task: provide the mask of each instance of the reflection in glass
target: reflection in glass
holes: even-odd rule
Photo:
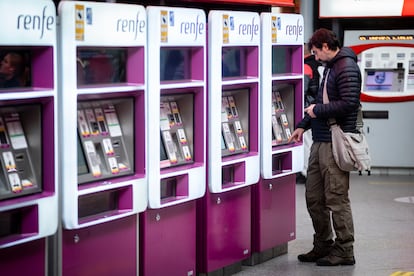
[[[113,83],[121,83],[126,82],[126,63],[127,53],[126,49],[112,48],[78,48],[77,53],[77,75],[78,85],[108,84]]]
[[[21,87],[27,87],[31,86],[31,56],[30,51],[26,50],[20,50],[12,48],[0,48],[0,89],[7,89]]]
[[[282,74],[291,73],[292,71],[290,60],[292,55],[292,49],[288,47],[279,46],[275,46],[273,47],[272,48],[272,74]]]
[[[222,77],[235,77],[240,76],[242,75],[241,60],[241,48],[239,47],[223,47],[222,50]]]
[[[190,64],[191,50],[188,48],[161,48],[160,53],[160,80],[163,81],[179,80],[190,79]]]

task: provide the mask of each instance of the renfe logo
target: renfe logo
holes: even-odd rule
[[[302,36],[303,34],[303,26],[299,24],[299,18],[296,23],[296,25],[286,25],[286,35],[289,36],[294,36],[296,37],[296,41],[298,40],[298,36]]]
[[[136,16],[135,20],[129,19],[118,19],[117,22],[117,26],[116,28],[117,32],[125,32],[134,33],[134,39],[136,39],[138,35],[138,33],[144,33],[146,24],[144,20],[140,20],[139,18],[140,12],[138,11],[136,15]]]
[[[204,22],[199,22],[199,15],[197,15],[196,20],[196,22],[182,22],[180,28],[180,33],[182,34],[189,35],[194,34],[194,41],[196,41],[198,37],[198,35],[202,35],[203,34],[205,29],[205,25]]]
[[[43,9],[42,15],[24,15],[22,14],[18,15],[17,20],[17,30],[23,29],[26,30],[40,31],[40,38],[43,38],[43,33],[44,35],[45,30],[51,31],[54,25],[55,20],[53,15],[46,16],[46,11],[47,7],[46,5]]]
[[[252,24],[240,24],[239,27],[239,34],[245,36],[250,35],[251,38],[249,39],[252,41],[254,36],[259,35],[259,24],[255,24],[255,17],[253,17],[251,23]]]

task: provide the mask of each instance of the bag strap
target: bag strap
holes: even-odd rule
[[[327,68],[327,73],[325,75],[323,90],[323,103],[325,104],[329,103],[329,98],[327,92],[327,82],[328,76],[330,72],[330,68]],[[329,118],[329,125],[337,124],[335,118]]]

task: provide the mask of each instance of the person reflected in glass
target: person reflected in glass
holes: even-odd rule
[[[2,59],[0,63],[0,88],[10,88],[19,87],[23,86],[22,80],[22,76],[24,71],[24,59],[22,55],[16,52],[8,52]]]

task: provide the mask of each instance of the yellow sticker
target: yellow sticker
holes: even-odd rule
[[[85,17],[84,10],[84,5],[75,5],[75,39],[79,41],[83,41],[84,39],[84,24],[85,26],[84,19],[84,15]]]
[[[272,28],[271,27],[272,37],[272,43],[276,43],[277,41],[277,16],[272,16],[271,22]]]
[[[223,14],[223,24],[222,22],[223,30],[223,43],[225,44],[229,43],[229,23],[230,25],[229,19],[229,15],[227,14]]]
[[[162,10],[160,11],[161,15],[161,20],[160,24],[161,28],[161,42],[168,42],[168,11],[164,10]]]

